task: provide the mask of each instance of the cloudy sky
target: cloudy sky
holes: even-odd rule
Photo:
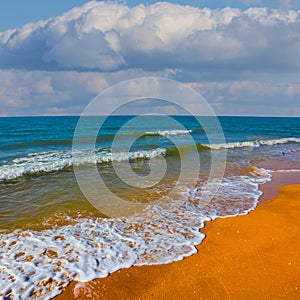
[[[95,96],[106,88],[123,80],[144,76],[160,76],[184,82],[202,94],[218,115],[261,115],[300,116],[300,0],[235,0],[208,1],[204,0],[159,2],[153,1],[142,2],[137,0],[111,2],[72,0],[68,1],[50,0],[45,1],[35,0],[20,1],[14,0],[1,0],[0,8],[0,115],[78,115]]]

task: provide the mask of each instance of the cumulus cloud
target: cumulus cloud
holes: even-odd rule
[[[93,96],[108,86],[108,83],[102,74],[88,73],[80,73],[71,71],[61,72],[27,71],[3,70],[0,73],[0,115],[33,115],[72,114],[80,113],[85,104],[92,99]]]
[[[194,82],[187,84],[190,86],[200,92],[210,103],[218,115],[266,115],[289,116],[299,116],[300,114],[299,100],[300,96],[300,83],[290,83],[247,80],[239,80],[241,81],[219,82]]]
[[[168,70],[161,72],[152,72],[150,73],[139,70],[122,71],[111,73],[87,72],[65,71],[0,70],[0,116],[19,115],[79,115],[90,101],[105,89],[122,81],[135,78],[139,76],[148,76],[169,77],[172,71]],[[139,94],[144,89],[153,87],[142,87],[130,86],[128,91],[122,91],[129,99]]]
[[[300,63],[297,57],[300,50],[300,11],[284,11],[262,8],[252,8],[242,11],[238,9],[228,8],[218,10],[204,9],[167,3],[156,3],[148,6],[140,5],[130,8],[123,5],[92,1],[80,7],[76,7],[60,16],[44,21],[28,24],[20,28],[0,33],[0,67],[5,68],[41,69],[46,70],[113,71],[124,69],[142,68],[148,70],[161,70],[165,68],[209,68],[214,67],[230,69],[248,69],[252,68],[271,69],[300,69]]]
[[[51,19],[27,24],[22,27],[5,31],[0,33],[0,115],[30,115],[79,114],[93,97],[112,84],[128,79],[141,76],[156,76],[167,77],[188,83],[206,97],[218,114],[237,115],[258,114],[265,113],[277,115],[300,115],[299,106],[300,89],[299,84],[300,61],[298,57],[300,52],[300,11],[262,8],[250,8],[246,10],[227,8],[217,10],[178,5],[165,2],[131,7],[124,5],[93,1]],[[248,3],[259,2],[255,0],[243,0]]]
[[[122,71],[110,74],[90,72],[60,71],[59,72],[2,70],[0,74],[0,116],[13,115],[61,115],[80,114],[86,105],[99,93],[113,84],[130,78],[134,78],[138,75],[143,76],[155,75],[164,77],[173,76],[172,72],[158,73],[149,73],[138,71]],[[202,94],[211,105],[217,114],[226,115],[259,115],[263,114],[276,115],[289,115],[300,116],[299,106],[300,88],[300,83],[267,82],[260,80],[240,80],[238,81],[193,82],[187,84]],[[145,93],[150,89],[159,88],[159,86],[140,86],[130,85],[127,90],[122,90],[122,96],[129,100],[133,97]],[[137,112],[149,113],[153,103],[149,103],[143,107],[130,107],[130,113]],[[173,107],[164,106],[159,111],[172,114]]]

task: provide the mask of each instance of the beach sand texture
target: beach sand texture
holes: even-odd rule
[[[181,261],[165,265],[134,267],[118,271],[105,278],[85,283],[72,282],[63,294],[59,295],[56,299],[255,299],[300,299],[300,184],[283,186],[280,193],[274,200],[258,206],[256,210],[247,215],[230,218],[218,219],[212,222],[208,222],[202,231],[206,234],[206,240],[198,247],[198,253]]]

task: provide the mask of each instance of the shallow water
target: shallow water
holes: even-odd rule
[[[206,220],[247,213],[255,208],[261,193],[257,186],[271,179],[271,170],[300,168],[300,118],[274,118],[220,117],[226,141],[209,144],[207,135],[196,119],[192,117],[175,117],[181,126],[177,127],[162,117],[145,117],[124,128],[124,124],[134,118],[130,116],[109,117],[99,132],[95,150],[87,147],[90,140],[89,129],[97,126],[99,119],[92,116],[82,132],[80,147],[72,151],[73,134],[78,118],[70,117],[0,118],[0,146],[0,224],[1,236],[0,291],[5,295],[21,295],[23,300],[40,292],[40,298],[48,298],[57,294],[62,286],[74,279],[84,281],[103,276],[120,268],[136,265],[172,262],[195,252],[195,244],[200,244],[204,236],[199,231]],[[122,207],[118,208],[121,217],[106,218],[104,211],[98,211],[84,196],[79,188],[73,171],[74,167],[83,167],[87,178],[94,162],[106,186],[116,195],[129,203],[143,204],[136,215],[122,216]],[[131,186],[120,179],[114,167],[127,171],[128,160],[133,173],[126,173],[128,181],[134,182],[136,174],[146,182],[152,169],[159,170],[164,162],[167,167],[162,179],[152,186],[146,188]],[[223,158],[226,150],[226,171],[223,178],[212,178],[207,182],[211,169],[213,159],[217,159],[218,166]],[[189,178],[195,167],[196,155],[200,161],[196,187],[192,182],[194,178]],[[179,181],[182,161],[185,161],[186,175],[183,181]],[[114,137],[120,129],[117,149],[111,150]],[[128,141],[133,138],[134,142],[127,153]],[[100,192],[97,196],[101,203],[105,194]],[[196,144],[197,154],[192,150]],[[90,181],[96,180],[91,175]]]

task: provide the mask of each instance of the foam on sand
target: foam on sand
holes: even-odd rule
[[[134,265],[161,264],[179,260],[196,252],[195,245],[201,243],[205,236],[198,230],[204,226],[204,222],[216,218],[244,214],[254,209],[261,194],[257,186],[271,179],[269,171],[256,168],[249,176],[233,176],[219,180],[213,180],[201,188],[190,190],[182,190],[177,199],[169,199],[161,203],[149,205],[143,214],[126,218],[102,219],[76,219],[74,225],[69,225],[42,231],[24,231],[18,230],[11,233],[1,235],[0,240],[1,249],[0,262],[0,295],[5,296],[10,296],[16,299],[27,299],[31,297],[36,297],[40,299],[49,299],[60,293],[61,289],[74,279],[83,282],[89,281],[95,278],[105,277],[111,272]],[[221,187],[210,202],[206,200],[211,198],[212,187],[217,184]]]

